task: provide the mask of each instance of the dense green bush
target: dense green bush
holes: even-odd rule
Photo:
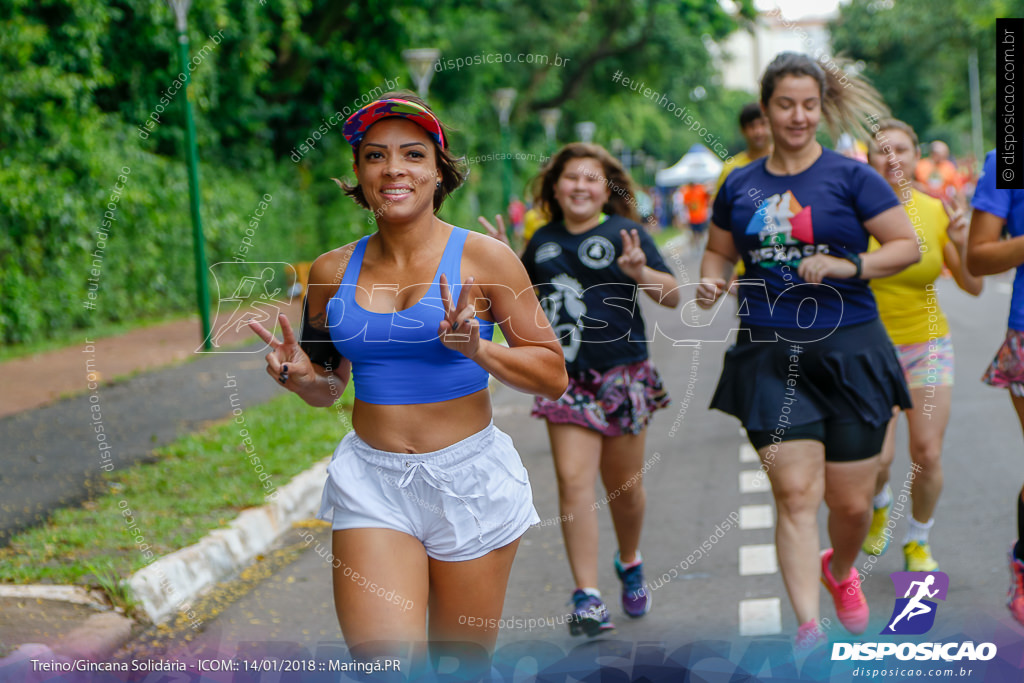
[[[174,312],[195,310],[195,279],[186,164],[142,151],[129,128],[112,116],[83,121],[73,140],[51,159],[0,156],[0,224],[5,226],[0,235],[0,336],[6,344],[22,343],[104,323],[161,316]],[[202,214],[208,264],[236,259],[249,228],[252,248],[240,257],[250,261],[304,261],[365,233],[368,227],[364,212],[341,194],[325,172],[311,179],[309,169],[286,160],[273,167],[244,173],[210,165],[201,165]],[[324,185],[323,203],[310,202],[309,183]],[[261,218],[252,215],[267,194],[270,198]]]
[[[658,0],[634,4],[601,0],[586,11],[575,1],[553,5],[547,0],[496,0],[489,3],[334,0],[195,0],[187,20],[193,68],[187,96],[192,105],[201,160],[202,214],[208,264],[234,259],[263,195],[273,198],[250,239],[249,261],[305,261],[371,230],[366,214],[340,193],[329,177],[350,175],[351,153],[340,131],[344,113],[386,87],[411,87],[401,50],[434,45],[445,55],[447,67],[435,69],[429,100],[441,117],[455,128],[452,149],[475,160],[469,181],[443,208],[442,219],[473,228],[477,214],[502,211],[502,146],[491,96],[497,88],[514,86],[520,90],[511,117],[510,151],[534,155],[513,163],[514,193],[519,195],[554,145],[547,141],[538,117],[540,109],[560,106],[564,113],[557,141],[569,141],[576,121],[594,120],[602,145],[617,139],[671,164],[697,139],[656,103],[615,83],[619,70],[667,94],[674,103],[688,102],[696,84],[707,85],[701,120],[722,120],[720,89],[711,82],[712,64],[703,41],[723,39],[738,23],[714,0]],[[0,3],[0,188],[0,340],[7,345],[67,337],[69,332],[195,310],[195,281],[185,153],[184,101],[173,15],[165,3],[151,0],[6,0]],[[296,147],[312,135],[317,144],[296,163],[291,160]],[[484,53],[504,55],[504,62],[472,61]],[[754,17],[752,0],[739,0],[745,18]],[[722,134],[736,137],[730,110]],[[530,60],[509,61],[528,49]],[[451,68],[453,58],[472,66]],[[574,20],[558,20],[569,9]]]

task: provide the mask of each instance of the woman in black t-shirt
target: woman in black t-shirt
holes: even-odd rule
[[[675,307],[679,301],[676,281],[651,239],[638,223],[632,182],[623,167],[602,146],[573,142],[556,153],[537,179],[535,203],[552,218],[532,236],[522,259],[563,348],[570,380],[569,388],[559,400],[536,400],[531,415],[546,419],[558,482],[563,535],[575,584],[570,633],[594,636],[613,627],[597,587],[598,541],[597,509],[606,503],[610,508],[618,542],[615,567],[622,584],[622,606],[628,617],[641,617],[649,611],[652,602],[644,583],[639,545],[645,506],[643,485],[645,430],[653,411],[668,405],[668,396],[648,354],[644,321],[638,309],[639,289],[664,306]],[[601,501],[595,500],[595,483],[599,472],[608,495]]]

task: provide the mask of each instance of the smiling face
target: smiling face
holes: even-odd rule
[[[920,157],[918,149],[906,132],[898,129],[884,129],[878,132],[879,138],[872,147],[869,157],[869,162],[875,170],[887,180],[892,187],[896,188],[903,177],[905,183],[913,178],[916,165]]]
[[[375,123],[367,132],[360,146],[357,161],[357,177],[367,204],[378,218],[393,221],[411,220],[425,212],[432,213],[436,183],[440,177],[433,140],[420,126],[402,118],[390,118]]]
[[[821,118],[821,94],[818,82],[811,76],[787,75],[778,80],[766,108],[766,116],[769,122],[774,145],[788,151],[798,151],[814,142],[816,130]]]
[[[593,157],[572,158],[567,162],[554,187],[554,195],[567,221],[578,223],[586,222],[599,214],[610,197],[610,191],[601,162]]]

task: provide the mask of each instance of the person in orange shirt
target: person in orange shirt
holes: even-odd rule
[[[915,176],[918,182],[922,184],[925,192],[933,197],[946,200],[956,200],[963,187],[963,179],[958,171],[956,166],[950,159],[949,147],[943,142],[936,140],[930,145],[930,156],[919,161],[915,170]]]
[[[698,183],[688,183],[683,190],[683,202],[688,213],[688,218],[691,231],[691,238],[693,243],[698,243],[708,227],[709,194],[704,186]]]

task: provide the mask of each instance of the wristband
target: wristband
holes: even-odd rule
[[[311,362],[320,365],[329,371],[337,369],[342,361],[342,355],[334,345],[329,331],[317,329],[310,324],[308,300],[304,299],[303,304],[303,320],[299,336],[299,346],[306,354]]]
[[[862,260],[860,255],[852,252],[843,256],[855,265],[856,269],[855,275],[852,277],[859,279],[862,274]]]

